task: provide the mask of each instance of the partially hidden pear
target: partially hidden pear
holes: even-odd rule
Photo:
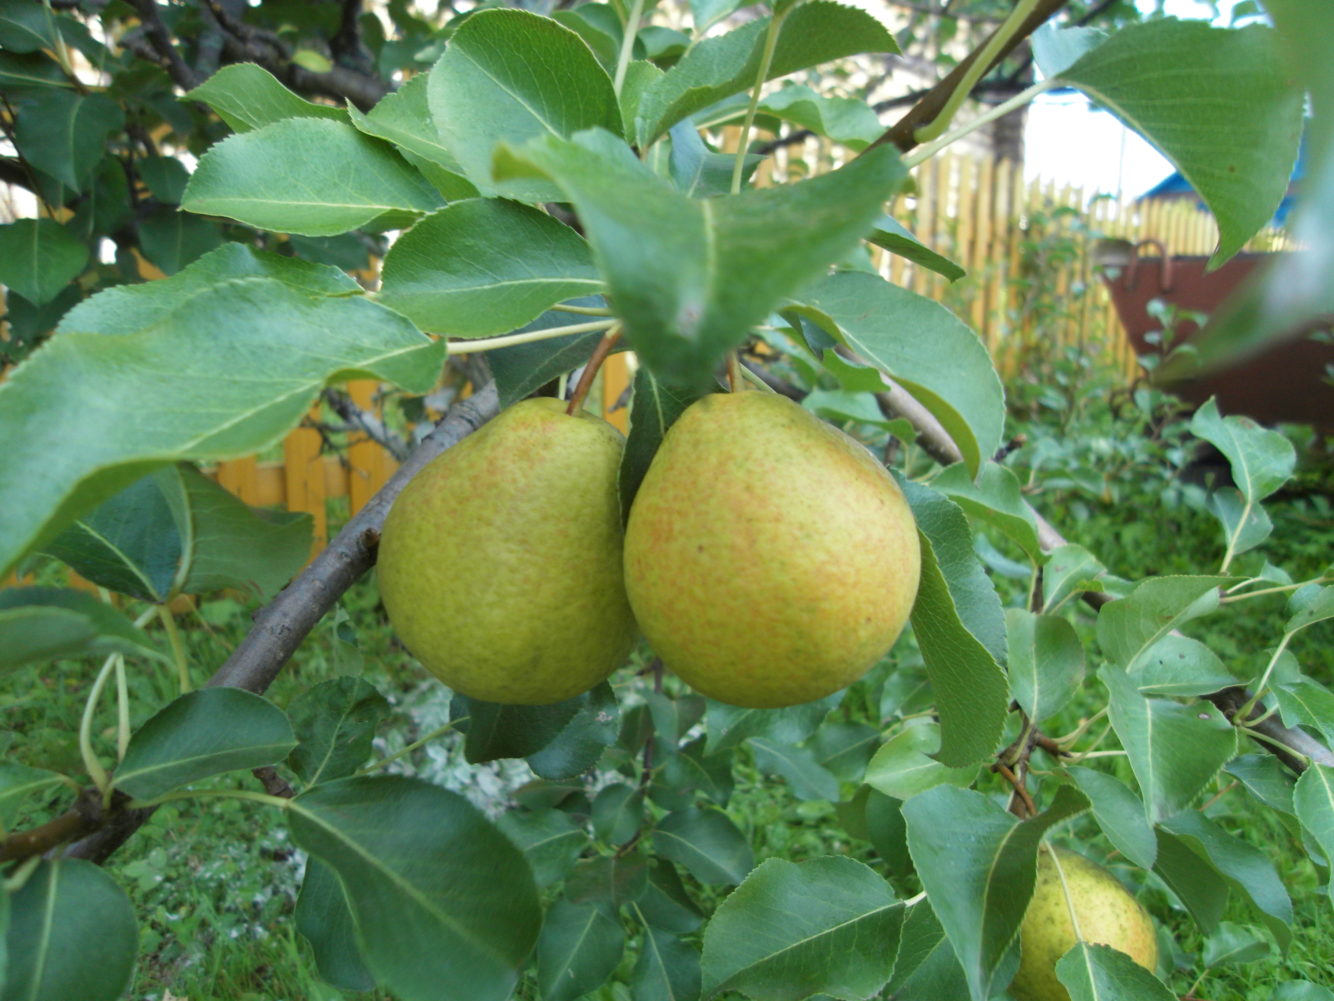
[[[855,682],[889,650],[908,619],[917,591],[920,567],[918,534],[908,503],[890,474],[861,444],[785,398],[759,391],[709,395],[689,406],[667,433],[633,501],[625,538],[625,584],[640,628],[664,663],[702,694],[739,707],[781,707],[815,700]]]
[[[1056,975],[1056,963],[1080,940],[1117,949],[1152,973],[1157,965],[1157,941],[1153,922],[1138,900],[1105,868],[1075,852],[1059,847],[1039,853],[1036,886],[1020,929],[1021,962],[1009,991],[1017,1001],[1069,1001],[1069,994]],[[1071,919],[1071,909],[1078,923],[1078,933]]]
[[[622,527],[617,480],[624,439],[609,423],[591,415],[567,416],[562,401],[540,398],[517,403],[426,466],[404,489],[385,520],[378,557],[378,578],[383,602],[397,635],[424,666],[452,689],[475,699],[508,704],[545,705],[570,698],[594,687],[625,661],[637,633],[622,582]]]

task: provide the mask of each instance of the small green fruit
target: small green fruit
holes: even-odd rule
[[[920,555],[916,525],[904,496],[884,467],[859,443],[781,396],[758,392],[709,395],[690,406],[668,432],[639,489],[629,517],[625,543],[626,587],[640,627],[663,662],[704,695],[742,707],[780,707],[816,700],[856,681],[893,645],[908,617],[919,585]]]
[[[1069,1001],[1069,994],[1057,977],[1054,966],[1078,941],[1109,946],[1126,954],[1138,964],[1153,973],[1157,964],[1157,941],[1153,922],[1138,900],[1107,870],[1077,853],[1059,847],[1039,854],[1036,887],[1020,929],[1021,963],[1009,991],[1017,1001]],[[1070,913],[1072,907],[1078,921],[1079,935],[1075,932]]]
[[[624,439],[609,423],[590,415],[566,416],[563,402],[547,398],[520,402],[426,466],[404,489],[385,520],[378,558],[378,577],[384,606],[399,637],[424,666],[452,689],[479,700],[511,704],[545,705],[574,697],[599,683],[625,661],[637,633],[623,587],[618,474]]]

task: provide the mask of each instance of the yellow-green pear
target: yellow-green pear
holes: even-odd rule
[[[1153,922],[1138,900],[1105,868],[1066,848],[1044,848],[1039,855],[1035,889],[1020,929],[1021,962],[1009,991],[1017,1001],[1069,1001],[1069,994],[1056,976],[1055,965],[1078,941],[1109,946],[1126,954],[1138,964],[1153,973],[1157,964],[1157,940]],[[1079,930],[1072,921],[1072,910]]]
[[[485,702],[538,705],[569,699],[593,687],[623,663],[637,635],[622,579],[622,525],[617,480],[624,439],[610,424],[589,414],[567,416],[562,401],[541,397],[516,404],[426,466],[404,489],[385,520],[378,556],[378,577],[383,601],[397,635],[424,666],[452,689]]]
[[[702,694],[742,707],[781,707],[819,699],[856,681],[890,649],[908,618],[918,589],[920,554],[916,525],[903,493],[883,466],[859,443],[784,397],[759,391],[709,395],[689,406],[666,435],[633,501],[625,538],[626,586],[639,626],[662,661]]]

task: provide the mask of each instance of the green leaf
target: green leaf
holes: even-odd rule
[[[1227,905],[1229,891],[1227,883],[1220,879],[1218,871],[1183,841],[1160,827],[1156,830],[1158,845],[1154,871],[1171,889],[1192,915],[1203,933],[1207,934],[1217,927]]]
[[[17,92],[32,91],[40,93],[54,87],[72,87],[73,85],[54,61],[41,54],[16,54],[0,51],[0,87]]]
[[[989,354],[979,336],[942,305],[867,272],[846,271],[836,273],[797,293],[795,311],[815,321],[872,365],[898,382],[938,419],[959,448],[970,474],[977,476],[983,462],[999,449],[1004,419],[1004,393]],[[831,351],[825,351],[825,364],[849,389],[881,391],[884,387],[877,373],[851,364]]]
[[[476,187],[463,176],[463,168],[446,146],[428,106],[427,91],[429,74],[416,74],[394,92],[387,95],[366,115],[349,104],[348,111],[351,122],[359,131],[394,143],[409,162],[413,163],[436,188],[449,200],[475,197],[478,193]]]
[[[512,810],[502,814],[497,822],[499,828],[525,855],[531,867],[538,886],[546,887],[564,878],[580,854],[591,843],[588,835],[569,814],[553,809],[532,812]]]
[[[1225,882],[1241,893],[1259,910],[1266,925],[1284,952],[1291,943],[1293,915],[1291,901],[1275,868],[1265,853],[1226,831],[1214,821],[1197,811],[1186,811],[1163,822],[1162,827],[1180,840],[1209,864]]]
[[[42,861],[12,898],[9,925],[3,944],[8,953],[8,977],[0,984],[6,1001],[116,1001],[129,987],[137,950],[138,933],[133,909],[123,890],[102,868],[84,860]]]
[[[180,160],[170,156],[150,156],[137,160],[136,165],[141,178],[155,198],[164,203],[174,205],[179,204],[189,180],[189,173]],[[123,179],[124,171],[118,171]]]
[[[798,1001],[819,993],[842,999],[864,999],[876,993],[890,979],[900,927],[903,906],[884,879],[862,863],[846,857],[819,857],[796,863],[774,858],[762,863],[718,906],[703,935],[702,990],[706,998],[724,991],[737,991],[757,1001]]]
[[[0,572],[10,570],[19,556],[148,471],[178,459],[211,461],[259,452],[275,443],[302,418],[326,381],[360,375],[390,381],[420,393],[435,385],[444,345],[430,341],[403,318],[361,298],[315,298],[272,279],[251,278],[190,292],[181,302],[182,288],[171,279],[145,284],[139,296],[93,297],[67,315],[58,333],[0,386],[0,421],[11,438],[0,460]],[[138,326],[129,328],[128,304],[152,302],[158,286],[173,310],[144,309]],[[65,406],[72,397],[81,400],[79,409]]]
[[[644,149],[676,123],[714,103],[753,86],[759,74],[770,16],[751,20],[727,34],[697,41],[667,73],[647,89],[640,101],[636,116],[638,145]],[[864,53],[896,53],[900,50],[888,30],[868,12],[826,0],[809,0],[789,12],[780,28],[764,80],[771,80],[820,64]]]
[[[704,200],[686,198],[639,161],[622,141],[604,132],[587,132],[572,142],[550,137],[520,149],[501,147],[495,165],[500,177],[537,175],[551,178],[575,205],[630,345],[658,377],[675,386],[703,387],[716,364],[787,296],[820,273],[857,243],[906,174],[894,152],[873,150],[837,170],[803,182]]]
[[[132,656],[165,657],[139,629],[117,611],[87,592],[59,588],[27,587],[0,590],[0,672],[30,663],[89,656],[102,656],[117,652]]]
[[[463,167],[469,179],[485,193],[494,192],[498,178],[492,176],[492,154],[498,143],[521,145],[539,136],[568,137],[584,129],[601,128],[619,135],[622,120],[613,83],[584,41],[574,32],[554,21],[523,10],[483,10],[465,20],[452,35],[444,54],[429,75],[427,90],[429,107],[445,144]],[[500,185],[501,193],[528,201],[549,201],[557,198],[549,183],[530,179]]]
[[[648,884],[644,894],[636,904],[639,914],[647,925],[677,934],[688,934],[698,929],[703,922],[703,917],[685,887],[674,865],[658,858],[650,863]]]
[[[1294,779],[1274,757],[1267,754],[1250,754],[1240,756],[1227,763],[1224,768],[1227,773],[1238,779],[1255,798],[1268,807],[1282,814],[1294,815]]]
[[[376,728],[390,712],[390,704],[374,687],[362,679],[350,676],[342,676],[328,679],[300,693],[287,707],[297,744],[288,756],[288,763],[297,776],[310,785],[347,776],[361,766],[371,754]]]
[[[1131,672],[1135,669],[1139,660],[1160,640],[1183,623],[1211,612],[1219,606],[1219,588],[1230,582],[1232,578],[1217,576],[1166,576],[1145,579],[1127,597],[1106,604],[1098,613],[1097,637],[1102,650],[1113,664]]]
[[[969,514],[1001,531],[1019,546],[1035,564],[1040,564],[1045,556],[1038,535],[1036,515],[1022,496],[1019,481],[1014,472],[992,461],[985,461],[974,477],[962,462],[948,467],[932,480],[932,487],[956,502]]]
[[[453,203],[422,220],[396,241],[385,258],[380,299],[385,305],[402,313],[423,329],[450,336],[477,337],[507,332],[526,324],[558,302],[599,291],[601,282],[586,243],[576,232],[545,213],[517,203],[494,199],[472,199]],[[579,322],[572,315],[566,322]]]
[[[619,471],[619,490],[623,518],[627,518],[635,495],[667,431],[686,408],[701,395],[675,388],[656,378],[649,369],[641,367],[634,374],[630,427]]]
[[[1302,126],[1303,96],[1284,69],[1274,30],[1260,26],[1232,29],[1212,28],[1207,22],[1158,19],[1123,27],[1060,74],[1060,79],[1088,93],[1161,150],[1206,202],[1218,220],[1221,241],[1210,262],[1215,267],[1229,258],[1271,218],[1287,189]]]
[[[613,909],[604,903],[578,904],[562,899],[555,902],[547,912],[537,946],[537,980],[543,1001],[572,1001],[603,984],[616,968],[624,952],[626,935]]]
[[[767,775],[779,775],[787,781],[794,795],[801,800],[822,800],[834,802],[840,798],[838,780],[816,760],[814,755],[809,749],[785,745],[759,738],[750,738],[747,743],[751,747],[757,769]]]
[[[1084,650],[1077,633],[1067,620],[1052,615],[1037,615],[1023,609],[1011,608],[1006,610],[1008,659],[1007,664],[1013,698],[1035,724],[1046,719],[1064,707],[1080,688],[1085,674]]]
[[[693,792],[697,791],[724,808],[727,804],[734,788],[733,759],[729,752],[706,755],[704,751],[705,738],[700,738],[683,747],[669,751],[649,791],[655,802],[669,809],[690,806],[694,801]]]
[[[1305,980],[1299,981],[1290,981],[1277,985],[1273,996],[1273,1001],[1334,1001],[1334,991]]]
[[[219,225],[211,220],[184,214],[171,207],[160,206],[151,210],[139,225],[140,248],[147,259],[167,275],[174,274],[203,255],[218,248],[225,240]]]
[[[568,875],[565,884],[565,896],[573,902],[581,904],[611,902],[618,905],[628,905],[638,900],[646,890],[648,883],[647,860],[642,852],[635,850],[621,855],[598,855],[578,861]]]
[[[1229,672],[1216,654],[1198,641],[1181,635],[1169,634],[1152,644],[1136,659],[1136,667],[1131,676],[1140,692],[1176,696],[1202,696],[1237,684],[1237,679]]]
[[[939,785],[909,800],[903,806],[909,849],[926,893],[964,969],[973,1001],[983,1001],[1004,984],[994,982],[1019,929],[1035,886],[1038,845],[1051,827],[1087,809],[1090,802],[1072,786],[1059,787],[1050,807],[1038,816],[1021,822],[980,792]]]
[[[311,516],[251,508],[190,466],[179,464],[146,476],[104,502],[44,547],[45,552],[58,558],[98,585],[148,601],[162,602],[179,593],[203,594],[232,587],[261,597],[272,595],[303,567],[311,551]]]
[[[961,999],[967,995],[968,988],[962,967],[929,902],[923,900],[906,911],[899,950],[890,987],[894,1001],[941,1001],[946,998]]]
[[[1157,844],[1154,832],[1147,820],[1143,802],[1133,791],[1113,775],[1080,766],[1067,766],[1066,772],[1089,800],[1094,817],[1103,832],[1115,847],[1133,863],[1146,869],[1152,868],[1156,860]]]
[[[1100,28],[1081,27],[1059,28],[1049,21],[1036,30],[1031,37],[1034,59],[1044,77],[1058,77],[1080,58],[1106,40],[1109,32]]]
[[[347,896],[335,872],[315,858],[307,858],[305,872],[294,913],[296,928],[310,943],[320,976],[338,989],[346,991],[368,991],[374,988],[375,982],[361,957],[357,944],[355,925]]]
[[[633,1001],[694,1001],[699,996],[700,980],[700,956],[695,948],[674,935],[652,926],[646,926],[639,957],[631,974],[630,988]]]
[[[907,481],[903,485],[917,521],[922,547],[921,585],[911,618],[915,636],[922,652],[941,721],[940,762],[953,767],[972,765],[990,756],[999,742],[1010,699],[1008,681],[998,662],[1005,654],[1004,618],[996,592],[977,561],[964,515],[958,507],[930,489]]]
[[[891,216],[883,216],[868,238],[871,243],[939,274],[952,282],[964,277],[967,272],[959,265],[923,244],[905,227]]]
[[[512,992],[521,969],[538,936],[541,914],[531,871],[521,852],[462,796],[419,780],[394,775],[372,778],[350,778],[322,784],[290,802],[289,821],[295,842],[337,872],[350,905],[363,958],[377,982],[407,1001],[503,1001]]]
[[[1254,962],[1269,957],[1272,952],[1272,944],[1256,928],[1225,921],[1205,940],[1203,960],[1205,967],[1209,968]]]
[[[659,855],[680,864],[703,883],[736,885],[741,882],[754,865],[753,854],[744,836],[727,815],[717,810],[692,808],[670,813],[660,820],[652,834],[654,845]]]
[[[707,699],[706,720],[707,742],[705,753],[711,755],[737,746],[749,738],[758,736],[789,744],[801,743],[811,736],[842,699],[841,692],[816,701],[782,709],[748,709],[731,706]]]
[[[1303,826],[1325,854],[1326,859],[1334,860],[1334,767],[1312,762],[1298,779],[1294,792],[1294,809]],[[1334,900],[1334,878],[1330,878],[1329,893]]]
[[[238,63],[220,68],[201,84],[182,96],[181,100],[199,101],[208,105],[238,134],[291,118],[324,118],[347,122],[347,112],[340,108],[309,102],[292,92],[266,70],[253,63]]]
[[[28,164],[49,175],[76,192],[83,191],[105,153],[105,142],[109,134],[122,130],[126,118],[119,104],[104,93],[77,94],[67,90],[48,90],[25,99],[20,105],[14,127],[14,142]]]
[[[468,717],[466,725],[459,726],[466,731],[465,758],[472,764],[504,758],[522,758],[541,750],[553,741],[575,716],[585,695],[548,705],[507,705],[476,700],[455,692],[451,704],[452,718]]]
[[[1156,823],[1185,810],[1224,764],[1237,754],[1237,732],[1215,707],[1202,702],[1189,706],[1167,700],[1146,698],[1137,690],[1132,676],[1109,665],[1098,672],[1110,694],[1109,717],[1127,755],[1145,801],[1149,822]]]
[[[496,383],[502,409],[529,396],[553,379],[570,372],[587,362],[607,331],[597,330],[589,332],[562,336],[493,350],[487,353],[487,359]],[[570,325],[575,318],[569,313],[553,308],[515,332],[522,333]],[[607,304],[602,296],[582,296],[569,300],[568,305],[605,308]]]
[[[1104,574],[1106,568],[1082,546],[1070,544],[1059,547],[1051,552],[1043,569],[1043,579],[1045,596],[1043,612],[1051,612],[1069,598],[1084,591],[1101,589],[1097,584],[1098,578]]]
[[[115,787],[140,800],[152,799],[201,779],[231,771],[271,765],[283,759],[297,743],[290,722],[282,711],[258,695],[235,688],[208,688],[184,694],[165,706],[134,732],[115,776]]]
[[[902,800],[907,800],[919,793],[940,784],[969,786],[978,773],[978,764],[952,769],[936,759],[940,744],[940,727],[933,720],[912,720],[877,750],[867,767],[864,778],[865,783],[884,794]]]
[[[860,783],[870,760],[880,744],[880,729],[863,723],[833,721],[819,729],[808,745],[816,760],[841,781]]]
[[[1296,462],[1296,454],[1292,443],[1279,432],[1261,427],[1249,418],[1236,416],[1221,417],[1215,400],[1212,398],[1197,410],[1190,423],[1190,431],[1215,445],[1230,462],[1233,480],[1248,505],[1255,504],[1272,494],[1291,478]]]
[[[1285,632],[1290,634],[1314,624],[1334,618],[1334,586],[1326,586],[1318,589],[1310,600],[1291,616],[1285,628]]]
[[[1069,989],[1071,1001],[1175,1001],[1176,995],[1151,973],[1140,966],[1130,957],[1107,946],[1079,942],[1057,962],[1056,971],[1059,981]]]
[[[50,219],[22,219],[0,226],[0,283],[39,307],[51,301],[85,268],[89,254],[87,246],[59,223]]]
[[[863,99],[823,95],[803,84],[789,84],[763,98],[758,108],[760,115],[772,115],[845,145],[851,150],[860,151],[880,136],[884,128],[874,110]]]
[[[1265,509],[1258,504],[1249,504],[1241,492],[1228,486],[1213,490],[1207,497],[1205,507],[1218,518],[1224,529],[1225,537],[1234,555],[1249,551],[1264,542],[1272,533],[1273,525]]]
[[[57,772],[31,767],[15,762],[0,762],[0,831],[9,826],[29,799],[40,794],[48,795],[58,787],[66,785],[66,780]],[[0,976],[0,986],[4,978]]]
[[[58,25],[68,24],[68,20],[56,14],[50,7],[28,3],[23,0],[3,0],[0,4],[0,48],[16,53],[29,53],[56,47],[61,36]]]
[[[436,190],[387,146],[344,123],[312,118],[288,118],[247,133],[234,135],[211,147],[201,158],[183,197],[182,209],[201,214],[225,216],[261,228],[310,236],[331,236],[359,228],[391,212],[406,220],[437,209],[442,201]]]
[[[578,708],[573,717],[547,745],[537,752],[528,756],[528,764],[535,774],[546,779],[562,779],[573,778],[593,767],[597,762],[603,750],[615,743],[619,728],[619,715],[616,697],[609,683],[604,682],[577,698]]]
[[[1334,693],[1324,686],[1308,678],[1303,677],[1291,682],[1283,682],[1275,685],[1272,692],[1286,726],[1307,725],[1318,731],[1328,743],[1334,743]]]
[[[644,797],[642,791],[624,783],[614,783],[603,788],[593,800],[591,815],[594,833],[601,840],[611,845],[622,845],[634,837],[644,822]]]

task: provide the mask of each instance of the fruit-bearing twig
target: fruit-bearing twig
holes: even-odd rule
[[[618,324],[610,329],[605,337],[598,343],[583,370],[568,403],[566,412],[570,415],[576,414],[582,405],[592,385],[593,381],[607,356],[622,339],[622,327]]]

